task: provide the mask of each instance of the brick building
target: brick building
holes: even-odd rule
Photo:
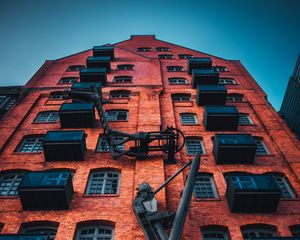
[[[299,54],[297,61],[293,74],[290,78],[288,84],[282,104],[279,113],[285,120],[288,125],[292,130],[298,137],[299,140],[300,136],[300,56]]]
[[[154,35],[138,36],[133,35],[130,39],[113,45],[114,58],[107,62],[107,72],[93,72],[91,67],[86,69],[87,58],[94,55],[99,47],[56,60],[46,61],[23,89],[27,93],[16,106],[8,111],[1,121],[0,150],[0,239],[16,239],[4,234],[30,234],[40,235],[45,233],[58,240],[85,239],[146,239],[134,213],[132,205],[137,189],[142,182],[149,182],[154,190],[192,158],[196,151],[202,152],[201,163],[184,229],[183,239],[258,239],[263,236],[273,240],[282,237],[300,237],[300,146],[296,138],[266,99],[266,95],[238,60],[228,60],[156,39]],[[84,87],[84,79],[95,77],[94,81],[103,83],[102,94],[107,103],[103,105],[111,128],[129,133],[156,131],[172,126],[182,131],[185,136],[185,147],[175,155],[176,163],[167,162],[165,154],[160,151],[150,152],[144,160],[124,156],[114,160],[109,150],[108,140],[93,106],[87,103],[78,104],[73,108],[72,99],[68,99],[64,90]],[[156,195],[159,210],[176,211],[188,173],[187,169]],[[120,150],[129,148],[127,143],[116,147]]]

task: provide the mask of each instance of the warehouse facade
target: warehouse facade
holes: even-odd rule
[[[258,239],[265,236],[275,240],[281,237],[300,237],[300,207],[299,203],[300,185],[300,158],[299,143],[276,112],[268,103],[263,91],[239,61],[224,59],[156,39],[153,35],[133,35],[129,40],[99,47],[56,60],[46,62],[23,88],[26,94],[1,120],[0,150],[0,239],[11,239],[5,234],[33,234],[42,239],[81,239],[147,239],[135,216],[132,205],[138,188],[144,182],[148,182],[154,190],[175,173],[186,163],[191,160],[196,152],[201,152],[201,162],[183,234],[183,239]],[[113,159],[103,121],[98,115],[92,102],[73,101],[65,90],[84,91],[90,89],[91,81],[101,95],[106,119],[112,129],[130,134],[158,131],[171,126],[181,131],[185,138],[185,145],[171,162],[163,151],[151,151],[143,160],[125,156]],[[187,169],[156,195],[159,211],[176,211],[188,174]],[[133,146],[129,142],[116,145],[116,151],[121,152]],[[121,143],[125,138],[121,136],[114,136],[114,142]]]

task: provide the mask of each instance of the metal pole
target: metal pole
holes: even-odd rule
[[[200,153],[196,153],[196,154],[192,163],[191,167],[186,183],[176,214],[171,231],[170,235],[169,240],[180,240],[182,235],[184,225],[186,217],[188,211],[195,182],[200,164],[200,157],[201,157]]]
[[[163,226],[161,222],[155,222],[153,225],[154,228],[159,238],[159,240],[168,240],[168,237]]]
[[[154,191],[154,196],[157,193],[163,188],[170,182],[179,174],[187,167],[192,164],[192,161],[190,161],[187,163],[181,168],[172,176],[163,183],[158,189]]]

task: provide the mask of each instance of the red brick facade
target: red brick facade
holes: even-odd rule
[[[298,197],[300,193],[300,145],[282,120],[266,99],[266,95],[239,61],[223,59],[159,40],[152,36],[133,36],[128,40],[115,44],[115,60],[111,62],[112,71],[108,75],[108,86],[102,90],[107,99],[111,90],[131,90],[131,99],[117,100],[104,105],[105,109],[124,109],[129,111],[128,121],[112,123],[111,127],[125,132],[134,133],[140,131],[155,131],[161,127],[173,126],[183,131],[186,136],[197,136],[202,137],[206,154],[202,155],[200,172],[212,173],[218,196],[216,199],[200,200],[193,197],[185,227],[183,239],[201,239],[201,227],[211,225],[227,226],[231,239],[242,239],[241,227],[250,224],[268,224],[276,227],[278,236],[291,236],[290,226],[300,224],[300,202]],[[45,63],[24,87],[29,90],[27,96],[1,121],[0,150],[0,172],[20,170],[29,171],[38,171],[52,169],[68,169],[74,172],[73,184],[75,192],[69,210],[49,211],[23,211],[18,197],[0,197],[0,233],[18,233],[21,224],[36,221],[51,221],[59,224],[56,239],[61,240],[73,239],[76,231],[76,227],[87,221],[94,221],[114,226],[114,240],[145,239],[142,231],[133,212],[132,202],[136,194],[136,189],[141,182],[148,181],[154,189],[161,184],[184,164],[192,158],[184,149],[175,156],[179,163],[172,165],[165,165],[162,152],[151,153],[146,160],[136,160],[132,158],[124,157],[114,161],[109,153],[95,153],[99,135],[104,133],[101,127],[84,129],[87,136],[87,152],[84,162],[45,162],[43,153],[16,153],[15,149],[25,135],[44,134],[49,130],[61,130],[59,123],[32,123],[40,111],[58,110],[63,101],[49,100],[50,92],[69,89],[71,85],[57,85],[60,78],[70,76],[79,78],[79,72],[66,72],[69,65],[85,65],[86,58],[92,55],[92,49],[74,55]],[[228,71],[220,73],[220,77],[233,77],[238,84],[226,86],[229,94],[234,93],[243,94],[246,101],[228,104],[237,106],[239,112],[248,113],[254,124],[250,126],[239,126],[238,133],[249,133],[262,138],[270,153],[265,156],[257,156],[253,165],[216,165],[212,153],[213,144],[211,139],[216,132],[205,131],[202,122],[204,109],[196,104],[196,89],[191,88],[191,76],[187,72],[187,59],[178,59],[178,54],[190,54],[196,57],[211,57],[214,66],[226,66]],[[229,172],[265,173],[270,172],[283,173],[289,181],[297,197],[293,199],[281,200],[277,212],[270,214],[243,214],[231,213],[225,198],[226,184],[223,174]],[[120,189],[118,195],[86,195],[85,191],[90,171],[95,169],[113,169],[120,172]],[[186,170],[158,194],[159,210],[176,211],[187,174]],[[180,115],[184,112],[196,113],[199,124],[192,126],[185,126],[180,123]],[[193,100],[183,103],[173,103],[171,97],[173,93],[190,93]],[[159,59],[155,47],[168,47],[175,59]],[[187,85],[170,85],[167,79],[171,77],[182,77],[187,79]],[[113,76],[133,76],[132,83],[113,83]],[[117,71],[116,66],[120,64],[134,64],[134,71]],[[166,66],[183,66],[184,72],[167,72]],[[153,52],[137,52],[137,47],[151,47]]]

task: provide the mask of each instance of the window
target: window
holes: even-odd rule
[[[261,226],[257,225],[259,226],[252,226],[242,227],[242,233],[244,240],[249,240],[253,238],[268,237],[275,237],[277,236],[276,232],[276,228],[275,227],[267,226]]]
[[[150,52],[153,50],[149,47],[139,47],[141,48],[137,48],[137,52]]]
[[[160,57],[158,58],[163,59],[172,59],[175,57],[171,54],[162,54],[158,56]]]
[[[69,174],[68,172],[56,172],[48,171],[44,178],[43,179],[42,184],[46,186],[47,185],[55,186],[58,185],[65,185]]]
[[[191,101],[191,95],[189,94],[180,93],[176,94],[172,94],[171,96],[173,101],[180,102]]]
[[[2,173],[0,176],[0,196],[17,196],[18,194],[18,187],[24,175],[25,174],[20,172],[18,173]]]
[[[239,119],[239,123],[237,124],[242,125],[252,125],[253,123],[249,115],[247,114],[240,114]]]
[[[167,52],[171,50],[167,47],[157,47],[156,50],[158,52]]]
[[[225,66],[213,66],[213,69],[219,72],[224,72],[228,71],[227,67]]]
[[[86,67],[82,65],[71,65],[73,66],[69,66],[67,69],[68,72],[73,71],[79,71],[84,68]]]
[[[231,78],[219,78],[219,82],[217,82],[221,85],[233,85],[237,84],[235,80]]]
[[[28,153],[38,153],[42,152],[43,148],[42,147],[42,141],[43,137],[39,136],[35,136],[37,137],[24,137],[22,141],[17,150],[17,152]]]
[[[259,139],[255,139],[257,144],[256,155],[269,155],[269,152],[264,142],[262,141],[264,140]]]
[[[194,188],[194,194],[195,198],[200,198],[204,199],[211,198],[216,198],[217,196],[217,194],[215,186],[212,175],[204,173],[198,173],[195,183]]]
[[[254,176],[248,175],[241,176],[236,176],[232,175],[231,177],[233,185],[237,188],[242,189],[257,189],[257,186],[255,181],[253,177]]]
[[[290,229],[292,233],[292,236],[295,237],[299,237],[300,239],[300,225],[293,225],[295,226],[291,226]]]
[[[229,236],[228,231],[225,227],[219,226],[207,226],[202,228],[201,227],[202,239],[205,240],[229,240]]]
[[[114,236],[114,231],[113,227],[107,226],[102,226],[96,225],[98,226],[89,226],[80,228],[77,230],[76,239],[74,240],[113,240]]]
[[[169,79],[169,84],[172,85],[183,85],[187,84],[187,82],[186,78],[169,78],[168,81]]]
[[[128,111],[126,110],[108,110],[110,111],[106,111],[106,117],[107,121],[127,121],[128,119]]]
[[[231,102],[244,102],[244,100],[243,95],[237,94],[229,94],[226,99],[226,101]]]
[[[114,90],[116,91],[111,91],[110,94],[110,98],[130,98],[131,94],[131,92],[127,90]]]
[[[40,112],[36,118],[35,118],[34,122],[37,123],[54,123],[59,121],[59,113],[56,111],[51,111],[47,112]]]
[[[76,77],[63,77],[65,78],[61,78],[58,83],[58,84],[63,85],[68,84],[72,84],[78,82],[78,78]]]
[[[63,92],[51,92],[49,99],[52,100],[64,100],[68,98],[68,94]]]
[[[167,66],[167,71],[170,72],[180,72],[184,71],[183,67],[181,66]]]
[[[118,172],[110,171],[98,171],[96,172],[92,172],[90,175],[86,193],[89,194],[117,194],[119,191],[119,181],[120,175]]]
[[[108,152],[110,151],[110,147],[108,143],[108,140],[106,136],[100,136],[98,142],[96,149],[96,151],[101,152]],[[115,135],[114,140],[116,144],[121,142],[125,139],[124,138],[119,136],[120,137],[116,136]],[[116,149],[122,151],[124,150],[124,144],[120,145],[118,145],[117,144]]]
[[[189,137],[187,138],[186,139],[185,145],[186,147],[186,153],[189,155],[193,155],[198,152],[202,153],[200,154],[205,154],[205,152],[203,142],[201,138],[193,137]]]
[[[130,76],[115,76],[113,80],[113,82],[118,83],[131,83],[132,81],[132,77]]]
[[[193,55],[189,54],[180,54],[178,55],[179,59],[188,59],[193,57]]]
[[[277,183],[281,190],[281,198],[294,198],[296,197],[294,191],[292,189],[290,184],[286,178],[280,174],[275,175],[273,174],[272,174]]]
[[[196,124],[198,123],[196,114],[192,113],[184,113],[180,114],[180,116],[181,124],[192,125]]]
[[[123,65],[119,65],[117,66],[117,70],[133,70],[134,66],[135,65],[129,64],[125,64]]]
[[[22,234],[48,234],[50,238],[50,240],[54,240],[57,232],[57,227],[53,226],[49,226],[41,224],[39,224],[39,226],[26,227],[22,227]]]

